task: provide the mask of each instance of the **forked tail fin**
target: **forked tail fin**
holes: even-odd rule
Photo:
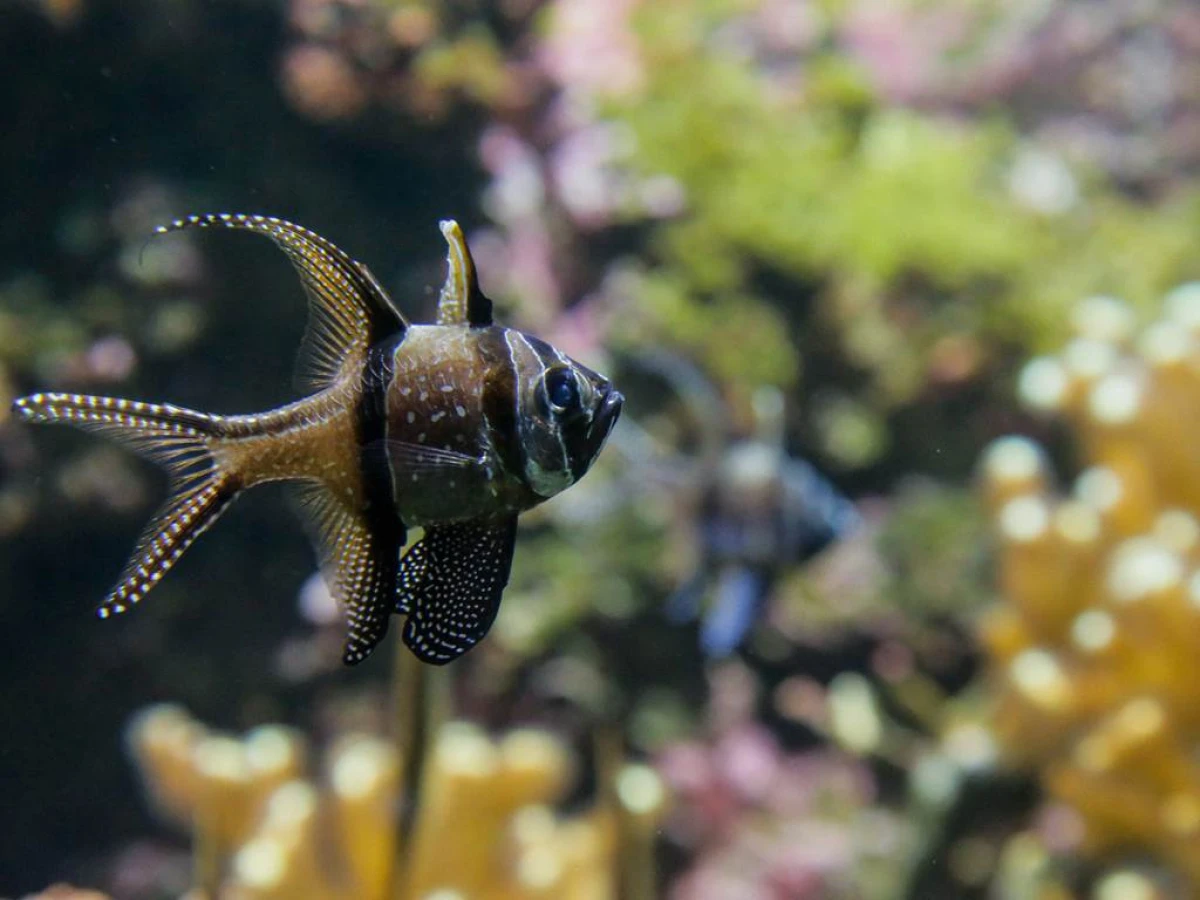
[[[62,422],[105,434],[134,448],[139,454],[164,466],[172,480],[169,498],[143,532],[116,585],[97,610],[101,619],[124,612],[134,605],[169,571],[195,539],[211,526],[236,497],[241,487],[237,473],[223,470],[212,450],[222,437],[222,418],[174,406],[66,393],[39,393],[14,401],[13,413],[30,422]]]

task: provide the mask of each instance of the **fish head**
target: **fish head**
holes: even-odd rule
[[[578,481],[586,473],[600,453],[619,416],[624,399],[607,378],[567,356],[542,340],[519,332],[510,332],[509,345],[516,375],[517,427],[521,450],[524,480],[542,499],[551,497]]]

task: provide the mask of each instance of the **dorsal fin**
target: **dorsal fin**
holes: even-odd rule
[[[448,244],[447,276],[439,298],[437,324],[442,325],[458,325],[481,326],[491,325],[493,320],[492,303],[480,290],[473,260],[461,228],[455,220],[443,220],[438,224]]]
[[[192,228],[227,228],[252,231],[269,237],[283,250],[299,274],[310,303],[310,320],[301,350],[300,367],[305,380],[315,388],[325,387],[335,378],[348,354],[361,353],[383,338],[407,329],[408,323],[367,267],[349,256],[334,244],[316,233],[287,221],[269,216],[238,214],[205,214],[186,217],[156,229],[157,235]]]

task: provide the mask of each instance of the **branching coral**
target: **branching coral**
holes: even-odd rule
[[[159,807],[178,822],[192,825],[197,848],[197,880],[236,900],[426,897],[508,900],[540,898],[599,898],[615,896],[620,884],[644,883],[631,897],[651,897],[645,886],[648,856],[666,797],[655,773],[642,765],[624,764],[602,777],[601,798],[586,812],[566,819],[552,810],[570,781],[571,755],[563,742],[548,733],[529,729],[513,731],[494,741],[475,725],[456,721],[439,728],[425,771],[410,852],[401,856],[407,871],[397,872],[396,810],[405,802],[400,765],[391,744],[367,735],[347,735],[328,748],[321,779],[304,776],[304,740],[288,730],[267,725],[240,738],[212,733],[174,706],[146,710],[130,727],[130,741],[147,787]]]
[[[1033,360],[1021,374],[1020,391],[1027,405],[1063,417],[1080,440],[1085,467],[1066,496],[1053,488],[1045,451],[1025,438],[1006,437],[992,445],[984,460],[984,486],[999,541],[999,573],[1006,602],[986,620],[983,631],[998,695],[994,726],[1010,761],[1039,770],[1048,793],[1077,811],[1083,822],[1085,850],[1108,860],[1133,851],[1150,853],[1200,890],[1200,728],[1195,686],[1200,682],[1200,522],[1200,467],[1194,458],[1200,390],[1200,288],[1188,284],[1167,297],[1165,315],[1134,337],[1133,315],[1119,302],[1099,297],[1082,305],[1075,318],[1078,335],[1059,355]]]

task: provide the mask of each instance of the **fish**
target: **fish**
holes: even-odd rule
[[[805,564],[861,527],[861,517],[856,506],[806,460],[782,453],[762,454],[763,445],[750,441],[735,444],[729,449],[723,478],[731,483],[718,487],[708,499],[701,527],[702,545],[715,575],[713,598],[700,624],[700,647],[710,659],[732,656],[763,614],[766,600],[784,572],[791,566]],[[741,508],[729,502],[727,491],[739,482],[727,469],[761,465],[768,460],[773,460],[763,474],[770,472],[772,502],[760,508]]]
[[[658,375],[692,408],[695,419],[704,425],[699,457],[693,464],[677,456],[670,469],[683,475],[673,482],[694,533],[698,559],[696,567],[664,603],[663,610],[669,623],[680,625],[699,619],[699,645],[706,658],[719,659],[733,655],[765,612],[769,597],[781,577],[794,566],[803,565],[860,528],[862,521],[856,505],[807,461],[787,450],[785,436],[785,398],[777,389],[763,386],[752,397],[753,432],[736,440],[722,428],[732,414],[709,381],[687,360],[661,354],[641,364]]]
[[[113,438],[165,468],[171,480],[168,499],[145,528],[128,563],[96,612],[105,619],[134,609],[189,548],[244,492],[262,483],[295,482],[315,547],[347,620],[342,662],[352,666],[366,659],[386,634],[392,614],[404,617],[403,642],[423,662],[441,666],[460,657],[485,637],[495,619],[511,570],[518,516],[570,487],[589,471],[617,421],[624,401],[610,381],[535,336],[493,323],[493,303],[480,289],[474,262],[462,231],[454,219],[439,222],[449,251],[434,324],[411,324],[367,267],[315,232],[277,217],[240,214],[207,214],[184,217],[156,229],[156,234],[206,228],[244,230],[270,238],[290,260],[308,297],[309,320],[299,360],[309,393],[298,401],[255,415],[216,415],[169,404],[67,393],[36,393],[13,401],[13,414],[27,422],[66,423]],[[424,535],[404,553],[410,528]]]
[[[803,565],[860,528],[862,521],[856,506],[806,460],[783,453],[780,448],[755,439],[737,442],[727,449],[725,461],[703,493],[698,516],[699,565],[668,599],[664,607],[668,620],[679,625],[700,617],[699,646],[706,657],[717,660],[732,655],[744,642],[764,612],[769,595],[784,573],[794,565]]]

